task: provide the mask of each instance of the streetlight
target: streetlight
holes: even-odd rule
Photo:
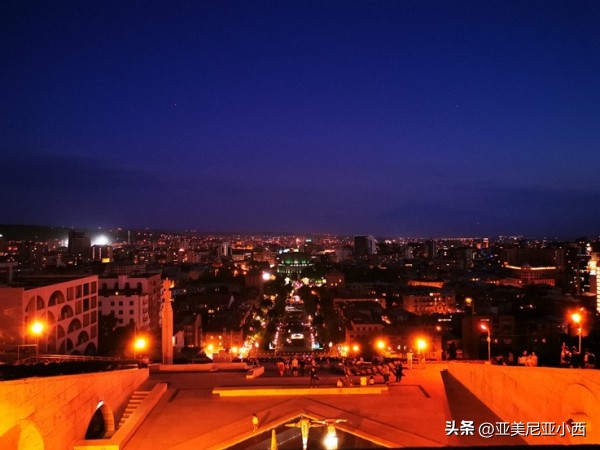
[[[465,302],[471,309],[471,314],[473,317],[474,313],[474,303],[475,303],[473,298],[469,297],[467,297],[466,299],[465,297]]]
[[[480,327],[482,330],[487,332],[488,353],[488,362],[491,363],[491,331],[488,325],[482,323],[481,325],[480,323]]]
[[[417,339],[418,359],[419,367],[422,363],[422,359],[424,363],[424,355],[423,357],[422,352],[427,346],[427,344],[425,340],[420,338],[421,339]]]
[[[581,354],[582,346],[582,324],[583,318],[581,314],[579,313],[573,313],[571,316],[572,321],[578,325],[578,339],[579,343],[578,348],[578,353]]]
[[[35,320],[30,327],[30,329],[31,333],[35,336],[36,358],[37,359],[39,355],[39,338],[42,334],[44,330],[45,326],[42,322]]]
[[[145,350],[147,346],[147,342],[146,338],[142,337],[137,337],[135,341],[134,342],[134,359],[137,359],[137,353]]]

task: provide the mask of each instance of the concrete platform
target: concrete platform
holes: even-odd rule
[[[285,386],[236,387],[224,387],[214,388],[212,393],[223,397],[252,397],[275,396],[312,396],[335,395],[374,395],[388,392],[388,385],[374,385],[372,386],[332,387],[309,388],[296,386],[289,387]]]
[[[338,376],[323,369],[319,373],[321,386],[317,389],[308,389],[308,377],[279,377],[274,367],[268,367],[265,375],[248,381],[243,373],[163,373],[151,375],[151,381],[168,383],[169,389],[126,446],[125,450],[145,450],[149,448],[182,450],[191,449],[223,449],[257,437],[252,430],[251,416],[254,412],[260,420],[259,434],[290,422],[300,416],[322,419],[346,419],[338,428],[373,442],[375,448],[429,447],[489,445],[521,445],[525,443],[520,437],[500,436],[484,440],[475,436],[446,435],[446,421],[472,420],[477,422],[501,420],[465,390],[460,383],[445,383],[442,376],[447,366],[443,364],[430,364],[421,369],[407,370],[403,382],[375,386],[369,394],[358,395],[351,393],[370,387],[349,387],[349,393],[334,387]],[[222,392],[250,393],[253,389],[256,393],[280,390],[284,395],[222,396]],[[269,448],[269,442],[265,441],[249,448]],[[469,407],[462,406],[467,401]]]

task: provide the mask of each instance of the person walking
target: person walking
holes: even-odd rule
[[[309,373],[310,377],[310,383],[309,387],[312,388],[317,388],[318,386],[318,382],[319,378],[317,374],[317,371],[315,366],[312,366]]]
[[[396,382],[401,382],[403,375],[404,377],[403,370],[403,366],[401,362],[399,360],[396,366],[395,371]]]
[[[389,384],[390,372],[390,371],[389,367],[387,363],[384,363],[382,367],[381,372],[383,376],[384,382],[385,384]]]

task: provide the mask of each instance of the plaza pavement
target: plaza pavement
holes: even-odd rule
[[[466,389],[446,372],[447,365],[442,363],[430,363],[423,368],[404,371],[405,375],[401,383],[392,383],[381,394],[344,394],[334,389],[338,376],[335,372],[320,368],[320,390],[330,387],[331,395],[317,395],[316,389],[301,395],[221,397],[212,393],[215,387],[250,389],[308,387],[309,377],[278,376],[274,363],[267,363],[264,376],[247,380],[244,372],[153,373],[147,381],[148,386],[160,382],[168,382],[168,390],[125,447],[125,450],[171,449],[176,450],[199,449],[222,449],[238,443],[237,448],[245,448],[241,441],[254,438],[252,446],[248,440],[248,448],[261,448],[252,430],[251,415],[256,412],[260,421],[259,433],[295,421],[301,414],[316,419],[346,419],[336,428],[373,442],[380,448],[506,445],[525,445],[520,437],[497,436],[487,439],[474,435],[446,435],[446,422],[454,420],[458,425],[463,420],[471,420],[476,424],[501,420]],[[352,388],[360,391],[360,385]]]

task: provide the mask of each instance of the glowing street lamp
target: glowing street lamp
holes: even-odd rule
[[[480,327],[482,330],[487,332],[488,353],[488,362],[491,363],[491,331],[488,325],[482,323],[481,325],[480,323]]]
[[[581,314],[579,313],[573,313],[571,316],[571,320],[578,325],[578,342],[579,340],[578,350],[579,354],[581,354],[582,346],[582,324],[583,318]]]
[[[378,349],[380,350],[384,350],[385,348],[385,342],[382,340],[378,340],[376,344]]]
[[[416,341],[418,352],[418,356],[417,354],[419,366],[421,366],[422,362],[423,359],[424,361],[424,355],[423,357],[422,353],[425,349],[427,347],[427,343],[425,339],[420,338]]]
[[[137,354],[142,352],[146,349],[148,344],[146,338],[142,337],[137,337],[134,342],[134,359],[137,359]]]
[[[474,298],[468,297],[466,298],[465,299],[465,304],[471,308],[471,314],[473,317],[474,313],[474,309],[475,303],[473,299]]]
[[[42,334],[44,330],[45,326],[42,322],[36,320],[31,324],[30,329],[31,334],[36,337],[35,338],[36,358],[38,357],[39,353],[39,338]]]

